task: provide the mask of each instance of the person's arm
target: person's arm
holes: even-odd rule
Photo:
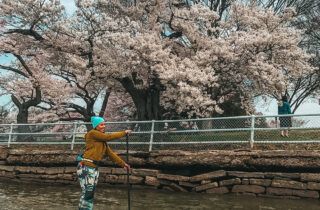
[[[112,161],[119,165],[119,166],[124,167],[126,164],[117,154],[113,152],[111,148],[107,145],[105,146],[107,146],[106,153],[109,157],[111,160]]]
[[[126,131],[122,131],[108,134],[104,133],[101,132],[96,130],[92,130],[90,133],[90,137],[97,141],[108,141],[120,138],[125,136],[126,135]]]

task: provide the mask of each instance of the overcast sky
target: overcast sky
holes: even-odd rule
[[[61,5],[62,3],[65,7],[66,11],[69,15],[73,13],[75,10],[76,9],[75,4],[73,0],[61,0]]]

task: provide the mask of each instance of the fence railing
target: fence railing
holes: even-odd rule
[[[209,118],[179,120],[145,121],[107,122],[107,131],[112,132],[125,129],[132,129],[133,133],[130,137],[129,145],[132,149],[147,150],[149,151],[161,149],[185,149],[189,150],[210,149],[234,149],[246,147],[252,147],[258,144],[316,144],[320,143],[320,114],[307,114],[303,115],[279,115],[257,116],[253,115],[249,116]],[[11,145],[32,144],[44,144],[69,145],[72,151],[76,145],[84,144],[84,135],[87,131],[87,123],[79,122],[64,122],[62,123],[46,123],[24,124],[0,124],[0,145],[7,145],[9,148]],[[116,140],[108,143],[120,149],[125,147],[124,141],[120,140]],[[289,137],[283,137],[279,134],[281,130],[290,130]]]

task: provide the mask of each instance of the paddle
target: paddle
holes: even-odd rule
[[[128,167],[127,169],[127,185],[128,201],[128,210],[131,210],[131,198],[130,194],[131,186],[129,180],[129,174],[130,176],[129,172],[130,174]],[[129,136],[127,133],[126,138],[126,161],[128,165],[129,163],[129,151],[128,136]]]

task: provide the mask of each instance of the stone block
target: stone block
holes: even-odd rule
[[[266,193],[267,191],[267,194],[275,195],[288,196],[294,196],[310,198],[319,198],[319,193],[317,191],[305,190],[290,189],[284,188],[278,188],[268,187]]]
[[[301,178],[301,181],[309,181],[316,182],[320,182],[320,173],[302,173],[300,174]]]
[[[4,177],[11,178],[15,178],[16,177],[16,173],[15,172],[7,171],[2,171],[2,176]]]
[[[146,177],[146,176],[150,176],[157,177],[157,176],[160,172],[159,170],[143,169],[132,169],[132,174],[134,175]]]
[[[307,189],[314,190],[320,190],[320,183],[314,182],[308,182],[307,185]]]
[[[318,199],[319,197],[319,192],[315,191],[307,190],[293,190],[293,196],[296,196],[308,198],[314,198]]]
[[[41,180],[42,179],[49,180],[54,180],[58,179],[58,175],[40,175]]]
[[[260,194],[265,192],[265,188],[261,186],[255,185],[234,185],[232,189],[232,192],[235,193],[253,193]]]
[[[172,183],[168,186],[171,188],[175,191],[178,192],[188,192],[186,189],[174,183]]]
[[[242,180],[242,185],[249,185],[250,184],[250,180],[246,178],[245,178],[243,179]]]
[[[160,185],[164,185],[168,186],[172,184],[170,183],[174,183],[170,181],[167,180],[159,179],[158,179],[160,183]]]
[[[189,182],[184,182],[180,181],[179,184],[181,186],[194,188],[195,187],[199,185]]]
[[[209,180],[218,178],[226,176],[226,171],[222,170],[218,170],[220,171],[216,171],[202,174],[198,175],[197,175],[190,177],[190,181],[193,182],[195,182],[205,180]]]
[[[173,181],[189,181],[190,179],[190,177],[177,175],[163,174],[158,174],[157,177],[159,179],[163,179]]]
[[[118,183],[118,176],[116,175],[106,175],[105,180],[106,183]]]
[[[127,170],[122,168],[112,168],[111,173],[117,175],[122,175],[127,174]]]
[[[277,178],[281,178],[296,179],[300,179],[300,174],[298,173],[286,173],[266,172],[268,173],[264,173],[265,177],[266,178],[270,178],[272,179]]]
[[[75,176],[72,175],[74,174],[58,174],[58,179],[61,180],[59,179],[66,180],[71,180],[69,181],[75,180]]]
[[[201,183],[201,185],[207,184],[212,182],[209,180],[202,180]]]
[[[74,173],[76,172],[77,168],[75,167],[65,167],[64,172],[65,173],[69,174]],[[100,172],[100,167],[99,170]]]
[[[218,187],[218,183],[217,182],[213,182],[208,184],[197,186],[194,188],[194,191],[198,192],[203,191],[209,189]]]
[[[267,194],[276,195],[291,196],[293,193],[293,189],[280,188],[268,187],[267,186],[266,192]]]
[[[112,168],[106,167],[99,167],[99,173],[104,174],[112,174]]]
[[[295,181],[282,180],[278,179],[274,179],[271,184],[272,187],[284,188],[299,189],[307,189],[307,184],[301,182]]]
[[[225,194],[229,192],[228,188],[226,187],[216,187],[218,188],[213,188],[206,190],[207,193],[220,194]]]
[[[139,166],[137,165],[142,166],[146,164],[146,159],[142,158],[135,157],[131,157],[129,158],[130,160],[129,164],[132,165],[137,166]]]
[[[16,166],[10,166],[0,165],[0,171],[4,171],[13,172],[15,167]]]
[[[270,179],[249,179],[249,183],[252,185],[268,186],[270,186],[272,182]]]
[[[264,178],[264,173],[258,172],[243,172],[233,171],[229,171],[227,172],[228,176],[243,178]]]
[[[160,186],[160,181],[156,178],[152,176],[146,176],[145,179],[145,184],[152,186],[156,186],[156,187]]]
[[[56,174],[63,174],[65,170],[65,168],[63,167],[55,167],[51,168],[47,168],[45,172],[45,174],[51,175]]]
[[[40,176],[33,174],[17,174],[16,177],[18,177],[22,179],[28,178],[35,179],[40,179]]]
[[[232,178],[234,179],[223,180],[219,182],[219,186],[226,186],[233,185],[237,185],[241,184],[241,179],[239,178]]]
[[[30,167],[26,168],[26,171],[23,173],[28,173],[37,174],[36,169],[37,171],[37,167],[28,166]]]
[[[16,166],[15,169],[16,172],[19,173],[31,173],[31,167],[25,166]]]
[[[36,167],[36,169],[35,173],[40,174],[45,174],[47,169],[48,168],[42,167]]]
[[[8,149],[3,147],[0,147],[0,160],[6,160],[8,156]]]

